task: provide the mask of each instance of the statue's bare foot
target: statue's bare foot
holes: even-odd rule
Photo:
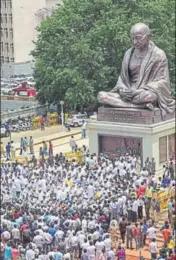
[[[154,107],[152,103],[148,103],[146,104],[146,108],[147,108],[151,111],[155,110],[154,109]]]

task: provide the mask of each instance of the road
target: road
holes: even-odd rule
[[[71,151],[69,141],[70,143],[70,139],[71,135],[74,135],[74,138],[79,148],[80,148],[84,145],[88,146],[88,138],[82,139],[81,136],[81,129],[79,128],[71,128],[71,132],[63,131],[63,130],[61,125],[56,125],[54,126],[48,127],[43,131],[40,130],[40,129],[32,131],[28,131],[17,133],[12,133],[11,140],[14,141],[14,146],[17,150],[16,153],[17,157],[19,155],[20,141],[21,137],[25,137],[29,140],[30,136],[33,136],[34,142],[34,152],[37,157],[39,156],[39,150],[41,146],[42,148],[42,142],[44,141],[48,143],[50,140],[52,141],[54,154],[60,153],[61,152],[65,153]],[[10,139],[9,137],[7,138],[2,138],[2,143],[3,141],[4,147]]]
[[[62,131],[62,126],[60,125],[53,125],[55,126],[46,127],[44,131],[39,130],[41,129],[26,131],[17,133],[13,132],[12,132],[11,136],[11,140],[15,142],[13,143],[20,143],[21,136],[22,137],[27,137],[29,139],[30,136],[33,136],[34,139],[41,138],[39,137],[44,137],[50,135],[52,136],[54,134],[61,133]],[[3,138],[0,140],[4,143],[7,143],[10,139],[9,137],[5,138]]]

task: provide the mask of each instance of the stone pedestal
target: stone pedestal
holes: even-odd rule
[[[128,110],[122,111],[122,113],[127,113],[128,116],[125,119],[125,114],[120,117],[118,111],[118,117],[110,119],[110,117],[105,118],[105,113],[102,117],[103,111],[101,107],[98,116],[98,120],[90,120],[88,125],[89,131],[89,145],[90,153],[94,153],[98,154],[102,152],[108,154],[112,156],[114,155],[127,153],[131,152],[136,154],[136,155],[140,154],[143,164],[148,156],[150,159],[154,156],[156,164],[156,173],[158,174],[162,173],[163,166],[167,161],[170,158],[174,155],[175,151],[175,119],[173,118],[169,120],[164,121],[158,120],[159,122],[155,122],[155,119],[160,116],[155,113],[159,113],[158,112],[143,110],[138,112],[143,113],[143,120],[142,115],[135,117],[135,114],[129,116],[128,112],[133,113],[137,113],[137,109],[136,111]],[[149,118],[149,113],[153,113],[153,116]],[[109,111],[113,111],[114,109],[108,107]],[[132,122],[129,122],[129,118],[131,118]],[[143,121],[138,121],[140,117]],[[151,123],[153,119],[155,123]],[[144,116],[146,112],[147,116]],[[123,122],[118,122],[120,120]]]
[[[162,122],[175,118],[175,112],[170,114],[166,114],[166,116],[162,118],[161,112],[159,108],[155,108],[152,112],[146,109],[140,109],[122,108],[102,107],[101,106],[98,110],[98,115],[97,117],[98,121],[102,121],[117,122],[135,124],[143,124],[148,125],[155,124],[161,122]]]

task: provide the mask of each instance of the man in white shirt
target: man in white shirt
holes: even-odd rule
[[[86,136],[87,124],[83,119],[83,124],[81,128],[82,134],[82,138],[86,138]]]
[[[46,253],[50,251],[51,245],[53,239],[51,235],[47,232],[47,229],[43,234],[44,239],[44,243],[43,248],[44,246],[44,252]]]
[[[26,260],[34,260],[35,258],[35,251],[33,249],[31,244],[29,244],[29,249],[27,249],[26,254],[25,256]]]
[[[17,241],[20,241],[20,234],[19,227],[18,229],[16,224],[15,223],[14,227],[11,232],[13,240],[14,240],[14,241],[16,245]]]
[[[36,236],[34,236],[33,242],[34,242],[39,250],[42,250],[43,249],[44,241],[45,241],[43,236],[40,235],[39,232],[36,232]]]
[[[70,146],[73,153],[74,151],[75,153],[77,145],[76,144],[75,139],[74,141],[74,136],[71,136],[70,142]]]
[[[107,254],[111,249],[111,240],[108,234],[104,241],[105,249]]]
[[[143,210],[144,202],[142,198],[142,197],[141,195],[138,199],[138,218],[141,219],[143,218]]]
[[[86,238],[84,233],[81,231],[78,236],[78,239],[79,243],[81,249],[82,247],[82,246],[84,243],[85,238]]]
[[[94,196],[94,188],[92,184],[89,184],[89,186],[87,188],[88,197],[91,198],[95,197]]]
[[[151,254],[151,259],[157,259],[157,253],[158,249],[157,248],[156,239],[154,238],[153,237],[152,241],[149,246],[149,250]]]
[[[105,247],[104,243],[101,239],[100,237],[99,239],[95,244],[96,251],[96,255],[97,259],[98,259],[102,252],[102,251]]]
[[[137,219],[138,205],[138,201],[135,199],[134,199],[132,207],[132,222],[135,222],[136,224]]]
[[[58,230],[55,234],[56,241],[58,244],[60,240],[61,241],[64,235],[64,232],[62,230]]]
[[[90,241],[90,244],[87,248],[88,259],[95,259],[95,246],[94,246],[92,241]]]
[[[71,249],[73,257],[73,259],[76,259],[78,255],[79,251],[79,242],[78,237],[74,234],[76,233],[74,233],[70,240],[71,242]]]
[[[147,231],[148,236],[150,240],[155,239],[156,239],[156,234],[157,230],[154,226],[150,226]]]
[[[17,177],[16,179],[15,177],[14,184],[14,188],[16,192],[16,196],[19,197],[20,196],[21,188],[21,181],[19,177]]]

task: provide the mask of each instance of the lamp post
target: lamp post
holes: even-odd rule
[[[64,131],[64,110],[63,112],[64,101],[60,101],[61,109],[61,113],[62,127],[62,131]]]

